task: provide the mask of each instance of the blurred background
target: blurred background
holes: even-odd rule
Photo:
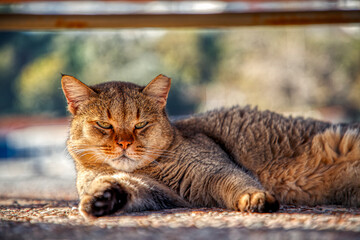
[[[258,106],[259,110],[273,110],[287,115],[311,117],[334,122],[343,122],[358,121],[360,117],[360,28],[359,24],[330,25],[233,27],[218,29],[183,28],[169,29],[120,29],[44,31],[0,31],[0,196],[32,196],[35,191],[44,197],[55,198],[59,189],[67,193],[68,198],[76,197],[74,189],[75,173],[72,162],[67,153],[65,145],[69,115],[66,110],[66,102],[61,89],[61,73],[75,76],[86,84],[93,84],[113,80],[133,82],[144,85],[161,73],[173,78],[167,109],[170,116],[175,116],[191,114],[225,106],[240,105]]]

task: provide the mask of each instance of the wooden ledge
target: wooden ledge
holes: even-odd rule
[[[271,26],[294,25],[327,24],[337,24],[360,23],[360,10],[314,10],[312,11],[287,11],[224,13],[202,14],[122,14],[78,15],[67,14],[53,15],[19,13],[13,14],[4,13],[0,14],[0,30],[53,30],[76,29],[105,29],[128,28],[210,28],[252,26]]]

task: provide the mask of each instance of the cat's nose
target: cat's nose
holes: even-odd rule
[[[122,140],[124,141],[119,141],[117,144],[122,148],[125,150],[132,144],[132,141],[128,140]]]

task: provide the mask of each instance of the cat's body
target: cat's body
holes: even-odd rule
[[[333,125],[329,123],[309,119],[297,118],[287,118],[281,115],[268,111],[259,111],[249,108],[235,107],[231,109],[224,109],[210,112],[181,121],[176,124],[177,128],[190,135],[200,132],[208,136],[221,147],[235,163],[251,172],[260,182],[264,188],[274,194],[281,203],[314,205],[321,204],[337,204],[359,206],[360,200],[360,145],[359,124],[351,124]]]
[[[62,82],[65,95],[68,101],[70,112],[74,115],[68,142],[68,148],[76,163],[78,176],[77,185],[81,201],[80,206],[82,214],[87,217],[109,214],[119,210],[128,211],[146,210],[185,206],[204,207],[222,207],[235,210],[260,212],[278,210],[278,202],[288,204],[340,204],[348,206],[360,206],[360,142],[359,125],[333,125],[329,123],[307,119],[285,117],[268,111],[262,112],[248,107],[217,110],[170,123],[164,110],[171,80],[159,74],[146,88],[126,83],[109,83],[97,85],[90,88],[70,76],[64,76]]]

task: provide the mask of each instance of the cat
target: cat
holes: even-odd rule
[[[172,79],[162,75],[157,76],[145,87],[126,82],[107,82],[89,87],[73,76],[63,75],[61,84],[72,117],[67,147],[69,152],[74,160],[77,172],[76,184],[80,199],[79,210],[85,218],[90,219],[118,212],[152,210],[179,207],[217,207],[246,212],[271,212],[279,210],[279,204],[313,205],[332,204],[360,207],[360,143],[359,124],[335,124],[309,119],[286,117],[270,111],[259,111],[255,108],[245,107],[224,108],[191,116],[174,122],[170,122],[165,109]]]

